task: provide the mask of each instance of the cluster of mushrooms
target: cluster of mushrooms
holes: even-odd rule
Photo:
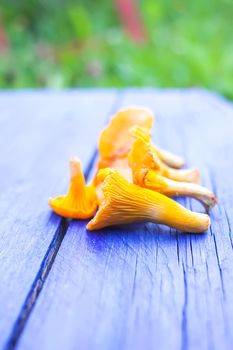
[[[98,144],[99,156],[96,173],[90,184],[86,184],[79,159],[75,158],[70,161],[70,184],[67,194],[49,200],[50,207],[58,214],[66,218],[79,219],[91,219],[87,225],[87,230],[98,230],[108,226],[131,223],[137,221],[146,221],[166,225],[180,231],[197,233],[206,231],[211,223],[208,214],[192,212],[169,197],[188,196],[200,201],[208,212],[217,202],[215,195],[200,184],[200,175],[198,169],[180,169],[185,165],[182,158],[158,147],[151,142],[151,131],[154,118],[150,110],[143,108],[127,108],[120,111],[112,117],[108,125],[101,133]]]

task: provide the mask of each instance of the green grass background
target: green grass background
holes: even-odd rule
[[[123,30],[111,0],[65,0],[0,0],[0,20],[4,27],[7,34],[9,44],[8,49],[0,53],[0,87],[2,88],[95,86],[100,87],[150,86],[163,87],[177,87],[202,86],[219,92],[233,99],[233,0],[194,0],[190,1],[178,0],[143,0],[139,1],[140,12],[143,19],[147,34],[147,40],[142,44],[137,44],[131,41]]]

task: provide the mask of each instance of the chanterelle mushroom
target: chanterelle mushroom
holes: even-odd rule
[[[67,218],[80,219],[85,219],[89,218],[93,216],[97,208],[98,202],[94,185],[86,185],[84,176],[81,168],[81,164],[79,159],[75,158],[70,161],[70,184],[68,192],[66,195],[56,197],[55,199],[50,198],[49,201],[50,207],[58,214],[62,216]]]
[[[131,223],[137,221],[147,221],[167,225],[181,231],[188,232],[202,232],[207,230],[210,224],[210,219],[207,214],[195,213],[183,207],[173,200],[159,193],[138,186],[129,182],[125,179],[114,169],[104,169],[99,171],[98,177],[100,181],[103,181],[103,191],[104,197],[95,216],[87,225],[87,230],[97,230],[111,225]]]
[[[129,163],[131,167],[132,171],[133,179],[134,183],[139,185],[172,197],[173,196],[189,196],[195,198],[203,203],[207,210],[213,207],[217,202],[215,195],[210,191],[204,187],[199,185],[187,182],[176,181],[172,179],[166,177],[167,173],[162,169],[153,148],[150,143],[145,141],[145,139],[139,138],[135,140],[135,141],[129,154]],[[176,172],[180,172],[181,170],[176,170]]]
[[[198,169],[174,169],[169,167],[161,161],[159,157],[158,152],[155,146],[151,143],[150,138],[150,134],[145,132],[145,130],[138,126],[134,126],[134,127],[130,129],[130,132],[135,139],[128,157],[131,167],[141,167],[141,158],[147,158],[148,165],[147,163],[148,168],[155,170],[159,174],[170,179],[178,181],[186,182],[199,183],[200,179],[200,175]]]

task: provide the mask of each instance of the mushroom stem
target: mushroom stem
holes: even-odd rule
[[[162,164],[160,165],[161,173],[162,175],[170,179],[177,181],[183,182],[196,183],[196,184],[200,182],[200,174],[198,169],[174,169],[169,167],[164,164]]]
[[[167,165],[173,168],[179,169],[183,167],[185,162],[183,158],[177,155],[173,154],[173,153],[163,149],[161,149],[156,146],[156,151],[160,159]]]
[[[130,183],[126,180],[114,169],[104,169],[99,172],[99,175],[103,181],[103,189],[104,199],[101,203],[99,208],[94,218],[87,224],[87,229],[92,230],[97,230],[108,226],[131,223],[137,221],[147,221],[166,225],[181,231],[188,232],[193,232],[197,233],[206,231],[210,224],[210,220],[209,215],[193,212],[185,208],[173,200],[159,193],[138,186]]]
[[[204,206],[206,210],[210,210],[217,203],[217,199],[213,193],[206,188],[197,184],[190,183],[184,182],[180,182],[168,179],[155,173],[153,170],[149,170],[145,176],[143,182],[145,187],[150,189],[161,193],[170,197],[183,196],[188,196],[196,199],[200,201]]]

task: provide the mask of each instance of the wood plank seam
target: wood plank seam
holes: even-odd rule
[[[36,302],[37,298],[41,291],[44,283],[48,275],[56,256],[69,225],[68,220],[63,218],[60,223],[56,231],[54,238],[51,243],[42,262],[42,263],[28,294],[23,305],[19,315],[14,325],[9,339],[6,345],[5,349],[14,349],[21,334],[24,328],[32,310]]]
[[[188,349],[188,339],[187,320],[187,311],[188,299],[188,295],[187,280],[185,267],[183,262],[182,264],[183,270],[184,289],[184,301],[182,311],[182,321],[181,346],[181,350],[185,350]]]
[[[34,280],[23,304],[19,314],[12,328],[12,330],[4,348],[4,350],[13,350],[17,345],[21,335],[26,326],[27,322],[34,307],[45,282],[51,269],[66,233],[69,227],[71,220],[62,218],[56,231],[53,239],[43,259],[38,272]],[[108,122],[109,118],[116,110],[120,106],[124,91],[118,89],[115,100],[107,116],[106,123]],[[98,152],[96,147],[85,169],[84,173],[86,180],[88,178],[95,164],[96,164]]]

